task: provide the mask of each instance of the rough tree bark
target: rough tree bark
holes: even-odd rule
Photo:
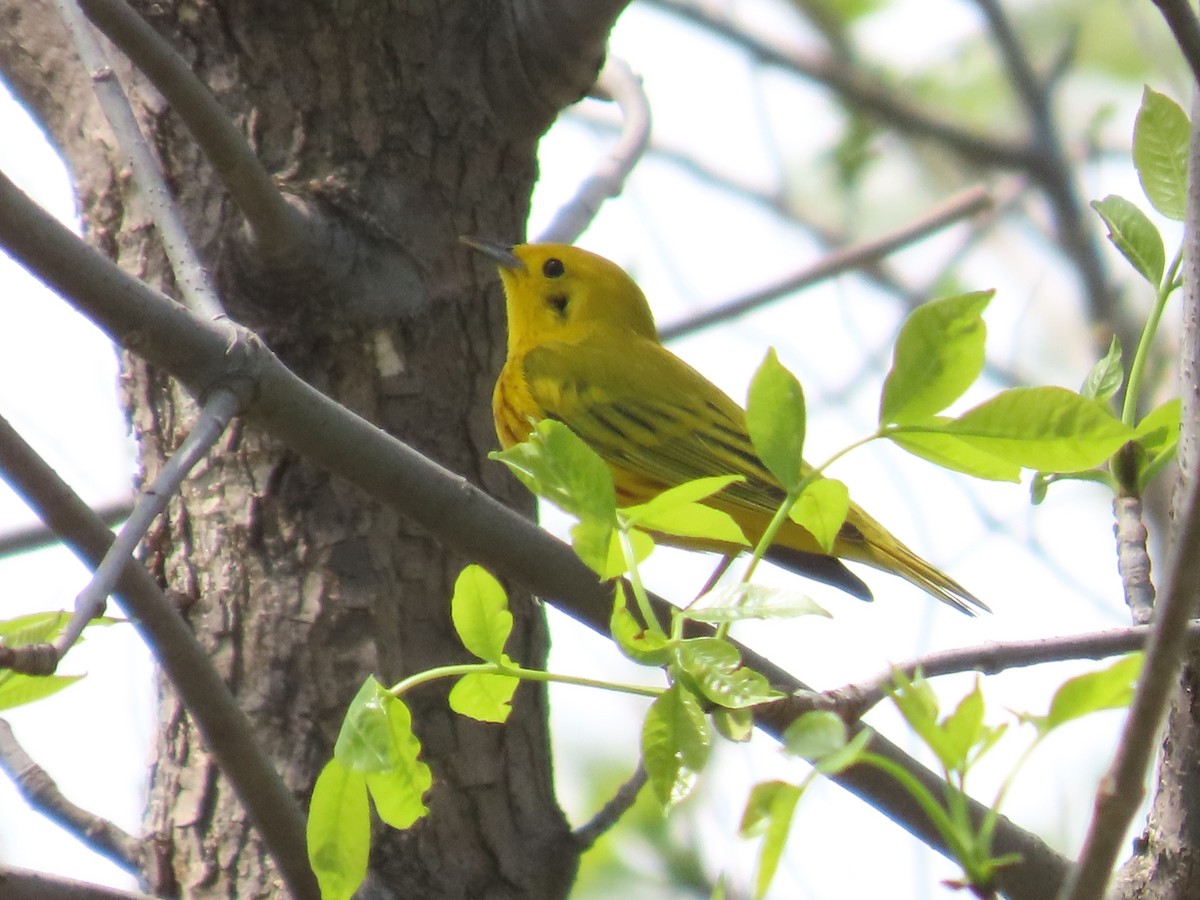
[[[342,257],[356,289],[334,277],[264,278],[239,249],[240,218],[190,136],[140,73],[115,65],[161,161],[193,237],[233,316],[251,326],[300,376],[443,464],[528,511],[530,499],[483,457],[494,444],[488,409],[492,381],[501,361],[504,325],[493,279],[455,240],[462,232],[516,239],[523,233],[538,138],[559,108],[588,89],[601,63],[603,34],[623,3],[482,4],[468,0],[432,4],[183,2],[134,4],[190,63],[286,187],[341,222],[353,238]],[[378,502],[305,463],[274,441],[235,423],[216,453],[197,471],[147,544],[151,570],[188,603],[187,616],[257,727],[261,740],[295,792],[305,798],[331,749],[346,705],[368,673],[392,682],[405,673],[463,658],[447,614],[454,576],[463,564]],[[524,685],[507,728],[473,723],[448,713],[444,690],[426,688],[411,697],[415,723],[435,775],[431,817],[410,833],[377,840],[372,881],[386,897],[560,897],[573,878],[578,855],[553,795],[543,693]],[[170,293],[172,279],[154,230],[142,212],[63,28],[47,0],[1,0],[0,70],[65,155],[89,239],[131,272]],[[269,897],[279,892],[271,864],[168,684],[163,686],[146,825],[160,852],[145,882],[153,892],[198,897]],[[121,388],[139,448],[141,480],[153,474],[185,434],[196,406],[177,385],[126,355]],[[525,597],[516,602],[512,656],[536,666],[547,648],[542,614]],[[370,279],[380,247],[402,262]],[[550,27],[556,40],[537,40],[538,29]]]

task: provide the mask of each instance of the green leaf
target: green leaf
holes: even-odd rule
[[[704,713],[695,697],[677,683],[652,702],[643,725],[642,738],[643,760],[651,790],[666,811],[686,798],[694,788],[699,774],[707,761],[711,746],[711,737]]]
[[[0,710],[5,710],[40,700],[50,696],[81,680],[84,676],[80,675],[72,676],[53,675],[45,676],[33,676],[15,672],[6,672],[4,678],[0,680]]]
[[[947,469],[960,472],[982,479],[998,481],[1020,482],[1021,466],[989,453],[970,443],[950,434],[934,432],[926,433],[888,430],[884,435],[899,447],[914,455]],[[941,424],[953,421],[947,418],[935,418],[932,424]]]
[[[751,709],[730,709],[725,707],[717,706],[711,712],[712,721],[719,734],[731,742],[742,743],[749,741],[753,733],[754,723],[753,713]]]
[[[810,761],[815,761],[845,746],[848,741],[848,729],[843,719],[834,712],[818,710],[806,713],[795,720],[786,728],[782,737],[782,742],[787,752]]]
[[[1097,362],[1089,373],[1080,389],[1080,394],[1087,398],[1102,402],[1111,399],[1120,388],[1124,379],[1124,371],[1122,365],[1122,349],[1119,339],[1114,335],[1110,342],[1110,346],[1104,358]]]
[[[449,705],[455,712],[480,721],[503,724],[511,712],[511,700],[520,680],[514,676],[492,673],[469,673],[458,680],[450,691]]]
[[[804,396],[800,383],[778,360],[775,351],[771,348],[757,371],[750,385],[746,414],[748,431],[756,453],[767,468],[790,494],[797,487],[805,473],[802,455],[806,425],[806,412]]]
[[[1104,221],[1109,231],[1108,238],[1138,273],[1157,289],[1161,282],[1165,268],[1165,251],[1162,238],[1157,228],[1139,207],[1119,195],[1108,195],[1102,200],[1092,201],[1091,205]]]
[[[457,578],[451,604],[452,619],[456,630],[466,649],[486,662],[499,662],[502,656],[505,644],[512,630],[513,620],[504,589],[494,577],[479,565],[469,565],[463,569]]]
[[[391,734],[391,768],[386,771],[366,771],[366,783],[380,818],[395,829],[406,829],[429,812],[422,799],[432,784],[432,775],[428,766],[419,759],[422,748],[412,729],[411,715],[406,705],[397,698],[387,695],[383,701],[383,707],[387,715]]]
[[[961,396],[978,377],[983,367],[986,326],[981,316],[995,291],[980,291],[933,301],[916,308],[906,319],[896,340],[891,370],[886,377],[880,403],[880,424],[909,424],[922,421],[940,412]]]
[[[739,651],[729,642],[716,638],[696,638],[680,642],[677,647],[676,656],[679,666],[692,677],[702,693],[711,701],[727,708],[744,708],[777,699],[785,695],[772,689],[766,678],[755,670],[743,666]]]
[[[323,900],[350,900],[366,876],[370,843],[370,818],[366,784],[363,774],[346,768],[335,758],[328,762],[317,779],[311,799],[306,832],[309,861],[317,878]]]
[[[715,624],[750,619],[792,618],[809,615],[817,615],[831,618],[830,613],[808,597],[793,591],[756,584],[739,583],[726,587],[718,588],[698,599],[697,604],[680,612],[687,619]]]
[[[1137,440],[1142,452],[1139,462],[1138,486],[1144,488],[1174,458],[1180,434],[1181,412],[1181,399],[1175,398],[1164,403],[1145,416],[1136,428]]]
[[[63,611],[50,611],[29,614],[0,621],[0,637],[6,645],[12,647],[27,646],[51,641],[59,633],[69,620],[70,614]]]
[[[828,776],[833,776],[859,763],[866,752],[866,748],[872,737],[873,731],[868,728],[863,728],[844,746],[830,752],[815,762],[816,770]]]
[[[389,701],[394,700],[383,685],[373,677],[368,677],[360,688],[345,715],[334,750],[334,758],[346,769],[362,773],[390,771],[397,763],[393,727],[389,719]]]
[[[739,525],[728,512],[698,503],[677,503],[657,509],[651,509],[665,494],[661,494],[648,503],[619,510],[628,525],[663,534],[672,534],[688,538],[702,538],[745,547],[751,545]]]
[[[663,634],[643,627],[628,610],[624,584],[618,583],[614,596],[614,605],[610,623],[610,631],[623,654],[638,664],[657,667],[664,665],[672,658],[674,643]]]
[[[1105,669],[1070,678],[1060,686],[1052,698],[1048,712],[1045,716],[1022,716],[1023,720],[1034,724],[1040,734],[1044,735],[1063,724],[1097,711],[1124,708],[1131,702],[1143,661],[1143,654],[1137,653],[1124,657]]]
[[[844,524],[850,508],[849,492],[844,483],[833,478],[819,478],[806,486],[789,512],[792,521],[809,531],[826,553],[832,553],[834,544]]]
[[[1142,103],[1135,120],[1132,154],[1134,163],[1143,189],[1153,206],[1163,215],[1177,221],[1184,221],[1186,206],[1188,145],[1190,128],[1187,115],[1176,102],[1146,86],[1144,90]]]
[[[754,897],[758,900],[765,896],[777,870],[790,829],[795,808],[802,794],[800,787],[781,781],[772,781],[755,785],[748,799],[739,830],[742,837],[763,836],[755,882]]]
[[[961,700],[954,712],[941,723],[942,737],[934,748],[945,770],[955,772],[964,772],[976,741],[986,738],[990,730],[985,728],[983,721],[985,705],[979,681],[977,677],[974,689]]]
[[[1011,388],[939,427],[981,451],[1027,468],[1058,472],[1082,471],[1103,463],[1133,436],[1133,431],[1112,415],[1105,407],[1074,392],[1057,387]]]
[[[744,475],[723,475],[699,478],[677,485],[662,492],[648,502],[618,510],[628,525],[653,529],[657,526],[643,524],[646,520],[678,508],[688,508],[716,494],[734,482],[744,481]]]
[[[530,490],[581,520],[595,519],[615,525],[616,498],[610,470],[600,457],[581,439],[562,423],[548,419],[539,422],[526,441],[503,451],[493,452],[489,456],[506,464]]]

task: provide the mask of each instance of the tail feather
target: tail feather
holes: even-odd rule
[[[948,605],[970,616],[976,615],[978,611],[992,612],[988,606],[951,577],[945,574],[923,559],[897,540],[888,535],[888,541],[868,541],[869,554],[859,560],[875,567],[898,575]]]
[[[871,590],[864,581],[852,572],[838,559],[822,554],[799,550],[780,544],[776,544],[767,549],[766,558],[800,575],[840,589],[857,598],[869,602],[874,600]]]

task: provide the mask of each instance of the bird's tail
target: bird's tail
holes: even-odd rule
[[[898,575],[948,605],[968,615],[974,615],[979,611],[991,612],[990,608],[956,581],[920,557],[883,528],[872,522],[878,530],[869,527],[864,529],[865,545],[852,558],[884,571]]]

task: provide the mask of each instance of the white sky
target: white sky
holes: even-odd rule
[[[929,649],[1125,624],[1112,550],[1109,502],[1096,487],[1057,485],[1045,506],[1029,507],[1026,486],[967,484],[891,448],[858,452],[836,471],[871,513],[993,605],[995,615],[968,621],[887,575],[867,575],[879,599],[869,607],[816,586],[811,592],[836,615],[833,620],[743,627],[738,635],[818,687],[833,687]],[[793,271],[818,256],[810,241],[745,204],[663,163],[648,162],[636,172],[623,197],[607,205],[580,243],[620,262],[637,275],[662,323]],[[102,502],[127,492],[133,464],[122,418],[115,406],[113,352],[95,330],[7,261],[0,260],[0,410],[88,501]],[[689,147],[704,163],[767,189],[775,183],[781,146],[788,162],[839,126],[835,116],[809,93],[769,79],[760,105],[744,102],[756,82],[744,58],[691,29],[672,28],[670,54],[661,53],[665,16],[633,6],[612,38],[615,51],[642,73],[655,110],[655,138],[667,147]],[[811,460],[870,430],[883,370],[859,378],[860,360],[876,351],[882,367],[899,318],[888,302],[847,278],[744,318],[731,327],[688,338],[673,348],[740,400],[768,344],[803,380],[810,402]],[[73,800],[134,831],[140,821],[145,752],[151,731],[153,675],[131,628],[101,630],[69,657],[64,671],[89,673],[83,683],[48,701],[5,713],[26,748]],[[937,884],[956,870],[839,788],[823,783],[802,800],[774,897],[949,897]],[[999,287],[987,317],[1000,358],[1040,364],[1050,334],[1056,352],[1043,378],[1075,387],[1089,366],[1084,328],[1070,279],[1038,253],[1037,238],[1011,233],[965,266],[972,287]],[[1105,714],[1071,727],[1032,757],[1004,812],[1071,853],[1076,849],[1119,717]],[[564,687],[551,694],[563,803],[575,823],[593,812],[580,794],[578,775],[613,755],[632,768],[643,703]],[[801,778],[804,772],[759,736],[750,752],[724,748],[703,804],[688,804],[713,873],[727,869],[739,886],[751,879],[754,847],[732,838],[749,782],[766,777]],[[26,808],[7,781],[0,779],[0,859],[117,886],[131,881]],[[65,221],[74,215],[65,176],[40,136],[6,100],[0,106],[0,168]],[[49,550],[0,561],[4,616],[70,605],[86,574],[63,550]],[[567,121],[547,136],[529,232],[534,235],[603,149],[594,131]],[[962,3],[918,4],[920,22],[940,24],[890,40],[914,12],[911,2],[870,26],[875,45],[920,58],[976,24]],[[608,644],[555,615],[552,669],[624,679],[637,677]],[[1080,666],[1014,672],[987,681],[990,721],[1006,721],[1005,708],[1044,711],[1051,688]],[[662,550],[644,572],[652,590],[687,597],[707,576],[707,560]],[[1025,740],[1010,738],[978,775],[979,796],[988,798]],[[1113,167],[1089,173],[1088,196],[1138,192],[1128,170]],[[901,261],[908,271],[930,270],[956,243],[944,236],[905,253]],[[31,521],[22,503],[0,486],[0,530]],[[905,745],[894,716],[881,709],[871,721]],[[1137,93],[1121,100],[1117,127],[1128,134]],[[950,703],[970,687],[965,677],[944,687]],[[990,534],[978,510],[1004,525],[1005,536]],[[793,577],[768,571],[765,580],[796,588]],[[878,854],[870,867],[860,864],[863,845]],[[820,199],[820,185],[800,185],[801,193]],[[1029,541],[1038,541],[1052,559],[1029,552]],[[836,391],[845,394],[835,406],[821,401]],[[745,6],[748,15],[772,8],[759,3]],[[668,896],[657,886],[642,896]]]

